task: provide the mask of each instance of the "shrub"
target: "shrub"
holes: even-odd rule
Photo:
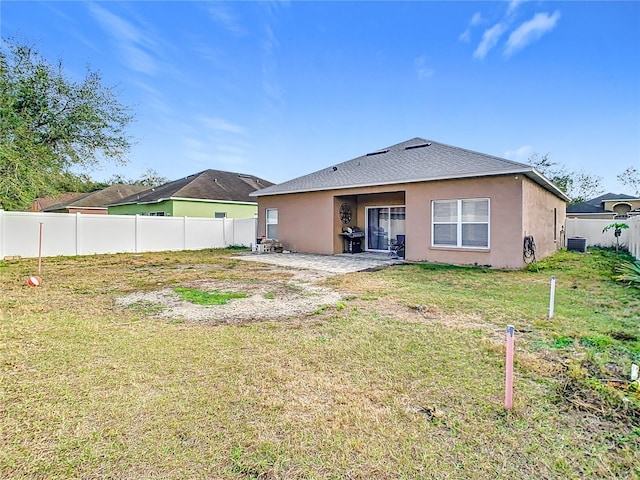
[[[633,286],[640,289],[640,260],[624,260],[616,269],[616,274],[615,279],[622,282],[626,283],[630,286]]]

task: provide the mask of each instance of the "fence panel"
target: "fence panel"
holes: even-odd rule
[[[78,234],[77,236],[78,240],[77,255],[85,255],[101,253],[115,253],[136,252],[136,217],[123,215],[115,216],[92,214],[74,214],[77,216]],[[46,239],[49,240],[48,234]]]
[[[587,239],[587,246],[615,247],[616,241],[613,229],[603,232],[603,229],[614,222],[610,219],[588,219],[566,218],[566,238],[575,237],[583,237]],[[619,241],[621,245],[629,245],[629,229],[623,230]],[[616,220],[615,223],[628,223],[625,221]]]
[[[634,217],[628,221],[629,227],[630,227],[628,233],[628,247],[630,252],[636,259],[640,259],[640,217]]]
[[[592,246],[615,247],[616,241],[613,228],[603,233],[604,228],[613,223],[625,223],[629,225],[629,229],[623,229],[619,238],[620,245],[626,247],[635,258],[640,259],[640,217],[634,217],[624,220],[598,219],[585,219],[567,218],[565,229],[567,238],[580,236],[587,239],[587,246]]]
[[[185,238],[186,242],[185,249],[194,250],[209,248],[222,248],[228,245],[224,242],[223,235],[223,224],[226,219],[218,219],[196,218],[187,218]]]
[[[255,242],[256,219],[215,219],[180,217],[163,217],[116,215],[66,214],[31,212],[6,212],[0,209],[0,259],[9,256],[20,256],[26,258],[38,257],[40,223],[43,230],[42,256],[66,256],[111,253],[115,253],[214,248],[223,248],[230,245],[252,246]]]
[[[185,245],[184,234],[184,217],[170,217],[138,216],[138,251],[145,251],[150,252],[154,251],[177,250],[183,250]]]
[[[247,247],[249,247],[256,244],[257,219],[235,219],[233,222],[225,224],[225,239],[227,245],[241,245]]]
[[[2,214],[0,232],[2,236],[0,240],[0,248],[1,258],[7,256],[38,257],[40,224],[42,224],[43,236],[47,235],[48,241],[42,244],[42,256],[69,255],[76,255],[77,240],[76,235],[76,215],[50,213],[50,216],[39,215],[26,212],[0,212]]]

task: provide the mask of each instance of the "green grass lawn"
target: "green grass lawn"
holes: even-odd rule
[[[611,278],[617,259],[610,251],[562,252],[525,271],[510,272],[428,265],[408,265],[330,278],[326,284],[345,293],[345,300],[304,317],[231,325],[177,323],[153,317],[155,308],[117,308],[115,297],[134,292],[194,285],[209,279],[255,279],[262,282],[291,275],[233,259],[233,251],[209,251],[44,259],[43,287],[27,287],[26,277],[34,272],[35,259],[0,263],[0,478],[229,479],[352,479],[639,478],[640,398],[626,383],[631,362],[640,363],[640,291],[615,283]],[[516,374],[514,410],[504,412],[504,330],[507,323],[516,325]],[[557,277],[555,318],[547,320],[550,275]]]

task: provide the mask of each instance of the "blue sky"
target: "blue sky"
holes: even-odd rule
[[[470,2],[392,1],[364,2],[170,1],[1,1],[0,25],[3,38],[18,34],[33,42],[50,61],[61,59],[69,76],[80,80],[87,64],[102,73],[104,84],[117,85],[121,101],[133,106],[137,119],[128,132],[138,140],[126,167],[107,166],[91,175],[101,181],[116,173],[135,179],[149,168],[172,180],[209,168],[253,174],[278,183],[417,136],[525,163],[532,153],[544,154],[574,170],[582,170],[601,177],[606,191],[625,191],[615,178],[628,166],[640,167],[640,2],[474,1]]]

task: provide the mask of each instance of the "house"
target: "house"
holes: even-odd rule
[[[257,204],[256,199],[249,196],[251,192],[273,185],[273,183],[251,175],[209,169],[130,196],[109,205],[109,214],[116,214],[166,216],[180,216],[218,218],[254,218],[257,213]]]
[[[51,206],[61,204],[65,204],[85,194],[76,192],[63,192],[57,194],[53,196],[43,197],[39,197],[32,201],[29,207],[26,211],[33,212],[39,212]]]
[[[50,205],[42,209],[43,212],[64,213],[108,214],[108,205],[133,194],[147,189],[148,187],[137,185],[119,184],[115,184],[101,190],[83,194],[79,194],[66,199],[63,194],[61,202]]]
[[[360,251],[388,252],[404,240],[406,260],[489,266],[497,268],[521,268],[524,264],[524,246],[533,236],[538,260],[561,248],[561,232],[564,224],[567,196],[531,166],[421,138],[409,140],[255,192],[259,208],[258,232],[280,241],[286,249],[299,252],[329,254]],[[356,235],[363,236],[358,243]]]
[[[607,193],[587,201],[567,206],[567,218],[608,219],[621,219],[628,218],[635,215],[640,215],[640,200],[637,196],[624,194]]]

